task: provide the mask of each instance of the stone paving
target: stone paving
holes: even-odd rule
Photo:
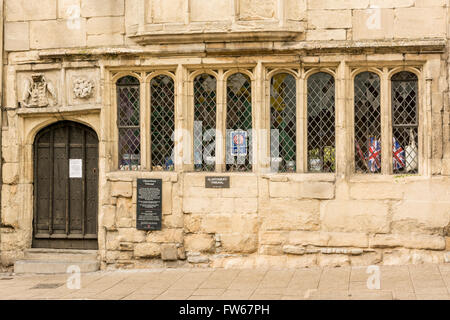
[[[380,289],[370,290],[367,286],[367,280],[372,275],[367,273],[367,267],[317,268],[291,270],[215,269],[166,269],[100,272],[81,275],[81,289],[75,290],[67,288],[68,275],[22,275],[0,274],[0,300],[27,299],[79,299],[126,300],[309,300],[327,299],[386,300],[445,299],[450,301],[450,264],[442,265],[386,266],[380,266]]]

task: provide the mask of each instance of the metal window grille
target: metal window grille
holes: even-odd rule
[[[216,93],[217,83],[216,78],[208,74],[202,74],[195,78],[194,83],[194,163],[196,171],[215,171],[216,130]]]
[[[117,121],[119,137],[119,168],[122,170],[140,170],[140,85],[139,80],[131,76],[126,76],[120,79],[119,79],[116,85],[117,89]]]
[[[270,97],[271,105],[271,141],[270,145],[271,149],[271,166],[273,170],[281,172],[294,172],[296,164],[296,80],[291,74],[284,73],[275,75],[271,80],[271,93]]]
[[[227,171],[252,171],[252,166],[251,160],[252,152],[252,138],[251,134],[252,126],[252,100],[251,79],[246,75],[241,73],[237,73],[230,76],[227,83],[227,109],[226,126],[227,130],[226,137],[226,155]],[[237,131],[240,130],[247,132],[246,147],[245,152],[238,153],[240,154],[233,157],[231,150],[232,146],[231,135],[231,131]]]
[[[393,136],[393,163],[394,173],[409,173],[414,174],[418,173],[418,80],[416,75],[410,72],[404,72],[396,73],[392,78],[391,92]]]
[[[174,144],[175,116],[174,110],[175,106],[175,91],[174,82],[172,78],[166,75],[161,75],[152,79],[150,86],[151,86],[151,157],[152,169],[159,171],[163,170],[168,171],[174,170]]]
[[[356,76],[354,82],[354,103],[355,161],[355,169],[357,173],[381,173],[381,110],[380,79],[377,74],[370,72],[363,72]]]
[[[308,145],[308,172],[323,172],[325,173],[335,172],[336,163],[335,158],[335,82],[332,76],[323,72],[311,75],[308,79],[308,123],[307,127]]]

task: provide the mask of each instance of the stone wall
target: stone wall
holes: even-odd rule
[[[448,105],[449,73],[447,39],[447,0],[306,0],[302,1],[278,0],[202,1],[163,0],[5,0],[5,49],[2,148],[3,175],[0,240],[1,262],[7,266],[22,257],[24,249],[31,248],[33,211],[33,166],[32,149],[35,133],[55,121],[70,120],[90,125],[100,138],[99,249],[103,269],[160,266],[206,266],[223,267],[343,265],[425,263],[450,261],[450,111]],[[178,166],[175,172],[118,172],[115,164],[117,144],[114,119],[114,77],[133,71],[145,77],[148,72],[170,70],[176,77],[177,112],[176,127],[189,130],[190,72],[201,70],[230,70],[234,68],[251,69],[254,75],[254,103],[256,127],[264,128],[266,98],[264,90],[268,70],[293,70],[302,74],[311,69],[332,68],[336,76],[337,92],[337,174],[267,174],[258,165],[253,173],[225,173],[231,177],[231,188],[220,190],[206,189],[204,185],[205,174],[190,172],[190,166]],[[351,170],[351,95],[352,71],[374,69],[386,75],[393,70],[415,67],[420,74],[420,99],[422,126],[421,174],[417,176],[397,176],[386,174],[375,177],[357,177]],[[136,231],[136,178],[163,178],[163,230],[158,232]],[[47,108],[28,109],[20,106],[24,90],[23,81],[34,73],[44,73],[57,92],[56,105]],[[80,77],[92,81],[95,92],[87,99],[76,98],[73,92],[74,81]],[[192,36],[214,31],[214,36],[204,41]],[[244,32],[250,43],[241,43],[242,36],[232,37],[234,32]],[[186,139],[178,143],[189,149]]]
[[[199,173],[165,175],[163,185],[163,230],[154,232],[135,231],[136,184],[135,179],[114,174],[109,179],[110,197],[103,206],[102,213],[106,244],[102,262],[104,268],[139,268],[159,266],[173,266],[254,267],[280,267],[341,266],[348,265],[442,263],[449,261],[448,252],[449,248],[450,179],[446,177],[436,177],[431,179],[395,177],[374,182],[355,179],[348,181],[337,181],[332,177],[285,175],[228,174],[231,179],[230,189],[205,189],[205,174]],[[340,195],[338,189],[347,189],[348,198]],[[147,173],[138,177],[158,177],[157,173]]]
[[[35,2],[24,0],[6,0],[5,21],[5,50],[10,51],[19,51],[62,48],[72,48],[114,46],[133,46],[137,44],[128,36],[134,36],[148,32],[155,34],[167,34],[182,33],[186,35],[200,32],[208,32],[284,30],[298,32],[300,38],[309,41],[349,40],[357,41],[364,40],[418,39],[436,37],[444,37],[447,33],[446,8],[447,0],[401,0],[391,1],[369,0],[303,0],[299,1],[283,0],[229,0],[212,1],[180,0],[46,0]]]

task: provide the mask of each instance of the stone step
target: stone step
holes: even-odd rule
[[[97,250],[74,250],[52,249],[29,249],[25,251],[24,260],[31,261],[55,261],[59,262],[72,261],[97,261],[97,256],[98,254]]]
[[[94,272],[98,271],[100,265],[98,261],[55,261],[33,260],[20,260],[15,262],[14,269],[15,274],[62,274],[67,273],[68,268],[71,266],[78,266],[81,273],[87,273]]]

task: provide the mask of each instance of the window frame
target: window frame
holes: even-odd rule
[[[188,171],[192,172],[205,173],[220,172],[221,152],[221,139],[219,129],[221,127],[222,117],[221,113],[222,111],[221,98],[222,94],[221,89],[221,77],[224,73],[220,70],[216,72],[208,69],[203,69],[201,70],[197,70],[192,72],[189,77],[189,89],[188,87],[189,105],[188,119],[189,127],[188,132],[190,135],[189,147],[190,153],[190,162],[187,166]],[[215,149],[215,156],[216,158],[214,171],[195,171],[194,156],[194,134],[193,134],[195,118],[195,96],[194,98],[195,90],[195,80],[200,76],[205,74],[215,77],[216,83],[216,126]]]
[[[144,128],[146,135],[147,159],[147,163],[148,171],[159,172],[172,172],[165,170],[161,171],[157,171],[153,170],[152,164],[152,132],[151,134],[152,121],[151,117],[152,113],[152,99],[151,84],[152,80],[159,76],[167,76],[173,81],[174,87],[173,115],[174,117],[174,159],[174,171],[177,171],[178,166],[177,162],[177,152],[178,148],[177,143],[177,131],[178,127],[177,122],[178,106],[177,79],[176,75],[168,71],[163,70],[161,71],[156,71],[149,73],[145,80],[145,86],[146,94],[145,99],[147,103],[146,108],[148,112],[145,119],[145,124],[148,129]]]
[[[146,146],[145,134],[142,129],[143,120],[145,115],[146,104],[143,95],[143,89],[145,89],[145,83],[143,79],[143,74],[130,71],[125,71],[123,72],[117,72],[111,80],[113,90],[112,91],[112,102],[115,107],[112,113],[112,123],[114,135],[113,133],[114,140],[113,149],[114,150],[112,160],[113,171],[121,171],[119,167],[120,166],[119,159],[119,136],[118,115],[119,111],[118,98],[118,89],[117,82],[124,77],[129,76],[136,78],[139,82],[140,88],[140,161],[141,171],[145,171],[147,167],[145,154]]]
[[[338,134],[337,130],[338,126],[338,111],[339,102],[338,104],[339,92],[339,83],[336,71],[330,68],[315,67],[305,72],[304,77],[304,82],[303,117],[302,121],[303,123],[303,127],[304,143],[302,152],[304,161],[303,166],[304,173],[312,174],[327,175],[331,175],[335,176],[338,172]],[[313,172],[309,171],[308,164],[309,155],[308,154],[308,81],[310,77],[319,73],[326,73],[330,75],[334,80],[335,91],[334,96],[334,107],[335,127],[334,125],[335,137],[334,145],[335,151],[335,168],[334,172]]]
[[[303,129],[303,120],[302,116],[303,104],[301,103],[303,94],[302,89],[302,83],[301,70],[296,66],[292,66],[293,67],[276,68],[266,73],[264,84],[265,92],[264,96],[266,101],[264,110],[266,134],[265,137],[266,151],[264,154],[267,160],[267,167],[269,171],[271,167],[271,92],[271,84],[273,77],[274,77],[280,74],[288,74],[294,77],[296,84],[295,93],[296,91],[296,169],[295,173],[303,173],[303,157],[302,150],[304,143],[301,133]],[[287,172],[275,172],[281,174],[290,174]],[[261,142],[262,145],[265,142]]]

